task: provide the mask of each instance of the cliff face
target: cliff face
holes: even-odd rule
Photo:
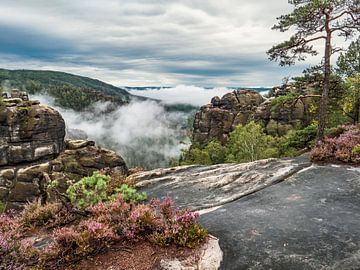
[[[211,104],[203,106],[196,114],[193,126],[193,140],[201,145],[203,145],[212,140],[217,140],[224,143],[228,140],[229,133],[233,131],[238,124],[244,125],[253,120],[257,122],[261,122],[265,127],[266,131],[270,134],[284,135],[290,128],[308,124],[311,118],[309,110],[311,100],[308,98],[303,98],[292,104],[285,104],[274,107],[273,100],[278,97],[283,96],[295,90],[290,87],[285,88],[274,88],[270,94],[271,98],[264,98],[259,92],[252,90],[237,90],[227,94],[221,98],[215,97],[211,100]]]
[[[4,103],[0,108],[0,166],[17,164],[25,162],[32,162],[43,158],[57,156],[65,147],[64,141],[65,131],[65,124],[63,119],[59,113],[46,105],[42,105],[35,101],[26,101],[17,98],[13,99],[6,99]]]
[[[24,101],[20,99],[6,99],[0,107],[0,201],[6,204],[6,209],[21,209],[27,202],[37,199],[44,201],[52,198],[46,191],[47,180],[57,180],[62,190],[66,189],[68,180],[78,180],[85,176],[91,175],[93,171],[107,168],[120,174],[127,174],[127,167],[123,159],[113,151],[108,150],[97,147],[93,141],[73,140],[64,141],[65,131],[65,124],[63,119],[57,111],[36,101]]]

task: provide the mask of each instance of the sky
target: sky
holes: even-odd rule
[[[164,86],[191,85],[201,87],[269,87],[281,84],[283,77],[299,75],[304,68],[319,62],[318,57],[290,68],[285,68],[269,61],[266,52],[271,46],[288,38],[291,33],[280,33],[270,29],[276,22],[276,17],[291,11],[291,7],[286,0],[117,0],[51,0],[0,0],[0,67],[14,69],[38,69],[63,71],[94,78],[119,86]]]

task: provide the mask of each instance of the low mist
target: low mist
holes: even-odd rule
[[[77,112],[56,106],[52,98],[44,95],[38,95],[30,98],[37,99],[42,103],[50,105],[59,111],[62,115],[66,123],[68,133],[82,137],[86,134],[89,139],[93,140],[99,145],[113,150],[123,157],[129,167],[141,166],[147,169],[168,166],[171,159],[179,157],[182,149],[187,147],[186,128],[188,118],[193,116],[193,113],[175,112],[167,112],[162,104],[154,101],[133,101],[128,105],[120,107],[109,113],[105,113],[110,103],[97,102],[85,112]]]
[[[138,95],[160,100],[167,104],[188,104],[199,107],[206,104],[210,103],[212,97],[217,96],[221,97],[226,94],[234,90],[234,89],[224,87],[214,88],[204,88],[195,86],[181,85],[177,85],[179,86],[168,88],[150,88],[139,91],[140,90],[131,90],[129,91],[131,94]]]

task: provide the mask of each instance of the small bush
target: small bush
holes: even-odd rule
[[[314,145],[317,132],[317,125],[310,125],[302,129],[289,131],[286,135],[278,138],[277,141],[277,146],[279,150],[279,157],[290,157],[298,155],[302,150],[310,149]]]
[[[145,193],[137,193],[136,189],[130,187],[126,184],[123,184],[119,187],[113,187],[109,190],[108,186],[111,180],[111,177],[100,173],[101,172],[94,172],[92,176],[82,178],[80,181],[71,184],[67,189],[66,193],[73,205],[79,208],[84,208],[98,204],[98,203],[114,199],[120,192],[123,196],[126,201],[131,201],[140,202],[146,200],[147,197]]]
[[[57,214],[61,209],[61,204],[57,203],[55,203],[47,204],[41,207],[39,207],[37,202],[34,202],[27,205],[20,215],[19,222],[25,227],[39,227],[47,224],[50,222],[55,220]]]
[[[101,202],[86,209],[89,215],[70,224],[58,226],[55,219],[47,218],[51,215],[35,214],[33,213],[48,213],[49,206],[41,206],[34,204],[26,208],[31,215],[31,224],[34,224],[35,216],[37,216],[42,224],[46,219],[49,226],[29,231],[23,226],[24,216],[29,216],[26,211],[17,216],[11,216],[7,214],[0,215],[0,269],[31,269],[36,266],[36,269],[60,269],[64,266],[96,253],[119,241],[149,241],[162,246],[174,245],[192,248],[203,242],[207,236],[207,231],[197,223],[198,214],[186,209],[179,209],[175,207],[171,199],[167,197],[164,201],[154,200],[146,204],[137,204],[125,201],[120,193],[113,201]],[[34,247],[37,236],[44,237],[50,238],[50,242],[41,248]],[[55,227],[50,226],[55,222]]]
[[[360,163],[360,152],[359,154],[358,149],[360,142],[360,127],[355,125],[351,126],[347,126],[343,127],[345,131],[337,137],[332,138],[328,137],[325,138],[321,145],[314,147],[311,152],[311,156],[313,160],[318,161],[339,161],[349,163]]]

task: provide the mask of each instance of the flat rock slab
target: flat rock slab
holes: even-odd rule
[[[313,166],[297,173],[282,182],[264,189],[235,201],[224,205],[218,209],[201,216],[201,224],[209,229],[210,233],[220,238],[220,245],[224,253],[224,258],[221,269],[231,270],[252,269],[260,270],[265,269],[283,270],[326,269],[341,270],[360,269],[360,169],[345,167],[338,167],[330,166]]]
[[[162,198],[169,196],[174,199],[177,205],[181,207],[186,207],[197,210],[223,205],[282,181],[301,170],[307,167],[311,166],[311,164],[306,156],[302,156],[294,159],[271,159],[242,164],[223,164],[211,166],[185,166],[167,169],[159,169],[135,174],[130,177],[136,182],[136,187],[141,191],[146,191],[150,197],[155,197]]]

